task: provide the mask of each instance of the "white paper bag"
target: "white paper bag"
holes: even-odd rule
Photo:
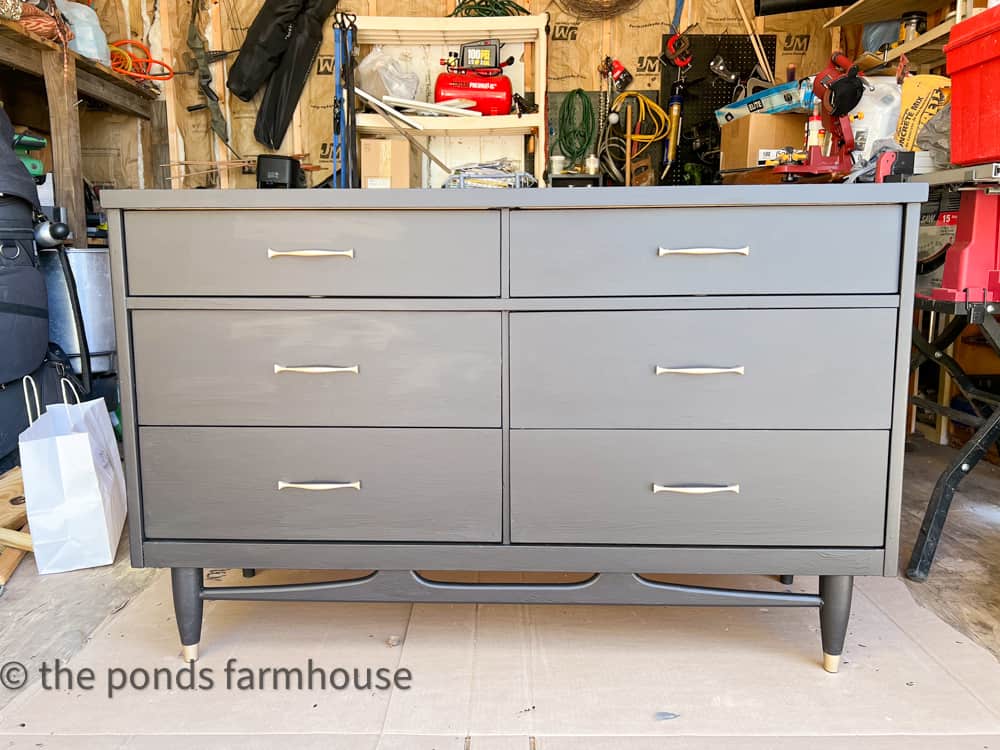
[[[103,398],[81,403],[70,381],[62,379],[64,404],[49,404],[45,413],[32,421],[29,387],[33,390],[35,414],[40,412],[34,380],[26,376],[24,386],[30,425],[18,438],[26,506],[38,573],[56,573],[113,563],[126,515],[126,495],[124,478],[115,436]],[[69,404],[66,389],[67,383],[76,396],[76,403]]]

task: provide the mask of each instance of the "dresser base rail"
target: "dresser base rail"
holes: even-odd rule
[[[404,570],[375,571],[352,579],[301,584],[204,587],[202,568],[172,568],[172,579],[176,614],[185,660],[196,659],[201,627],[203,601],[208,600],[310,601],[349,602],[399,602],[472,603],[711,606],[819,607],[825,667],[829,672],[837,672],[849,621],[853,576],[820,576],[819,595],[781,592],[705,587],[655,581],[637,573],[596,573],[585,580],[571,583],[457,583],[434,581],[416,571]]]

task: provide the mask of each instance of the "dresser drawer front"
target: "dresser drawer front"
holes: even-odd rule
[[[884,535],[888,442],[888,431],[604,431],[514,430],[511,435],[511,540],[516,543],[778,546],[882,546]]]
[[[815,294],[898,293],[900,280],[900,244],[902,213],[900,206],[757,207],[513,211],[510,219],[511,295],[516,297],[729,294]]]
[[[713,428],[887,429],[890,424],[897,310],[893,309],[801,309],[793,310],[700,310],[629,312],[520,313],[510,315],[511,376],[511,425],[516,428]]]
[[[501,537],[501,436],[499,430],[430,430],[282,428],[148,428],[140,428],[139,439],[143,460],[142,483],[145,535],[152,539],[213,539],[276,540],[494,542]],[[278,490],[279,481],[296,485]]]
[[[495,427],[501,424],[501,341],[499,313],[234,311],[212,310],[141,310],[133,312],[133,344],[139,424],[153,425],[197,425]]]
[[[500,290],[500,212],[480,211],[178,211],[130,212],[125,215],[130,295],[223,296],[393,296],[498,297]],[[305,255],[292,255],[304,251],[319,251]]]

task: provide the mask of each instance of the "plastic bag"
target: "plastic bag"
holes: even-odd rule
[[[361,89],[379,99],[387,95],[408,99],[415,99],[419,83],[419,76],[415,73],[405,70],[401,63],[388,54],[381,45],[377,45],[357,66],[358,81]]]
[[[73,30],[74,37],[69,44],[70,49],[85,57],[96,60],[106,65],[111,66],[110,52],[106,36],[101,26],[96,12],[91,8],[80,3],[63,0],[56,0],[56,4],[62,14]]]
[[[948,168],[951,164],[951,102],[929,120],[917,136],[916,145],[921,149],[929,153],[935,166],[941,168]]]

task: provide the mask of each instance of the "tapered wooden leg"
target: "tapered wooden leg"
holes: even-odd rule
[[[203,582],[203,568],[171,568],[171,575],[175,616],[182,646],[184,662],[197,661],[203,618],[203,601],[201,597]]]
[[[832,576],[820,576],[819,593],[823,603],[820,608],[820,619],[822,643],[824,656],[824,669],[828,672],[834,673],[838,672],[850,615],[853,586],[853,576],[845,575],[836,575]]]

